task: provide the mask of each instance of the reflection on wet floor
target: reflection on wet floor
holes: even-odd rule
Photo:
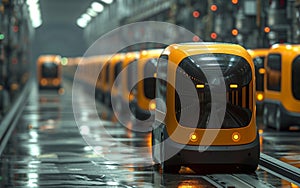
[[[40,92],[33,90],[30,96],[29,100],[16,129],[13,134],[1,159],[1,174],[0,183],[2,187],[107,187],[215,187],[214,181],[220,183],[217,185],[231,186],[229,180],[245,175],[240,174],[234,175],[215,175],[207,176],[194,174],[186,168],[181,169],[181,174],[161,174],[153,169],[151,155],[151,138],[149,133],[142,133],[130,131],[131,124],[124,126],[116,122],[116,118],[102,106],[97,107],[101,112],[95,112],[89,108],[93,101],[82,89],[82,96],[74,102],[77,124],[74,118],[70,85],[66,85],[66,91],[62,96],[54,92]],[[241,178],[259,181],[260,185],[279,187],[294,187],[288,182],[280,179],[260,169],[255,174]],[[268,138],[266,141],[271,142]]]
[[[300,136],[299,138],[300,133],[299,129],[297,127],[293,127],[288,131],[277,131],[270,128],[262,127],[264,126],[260,123],[259,122],[259,126],[264,129],[260,129],[260,133],[261,151],[262,152],[280,160],[284,162],[286,162],[296,167],[300,168]]]

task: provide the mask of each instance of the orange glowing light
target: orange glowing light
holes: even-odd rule
[[[60,88],[58,92],[61,96],[62,95],[65,93],[65,90],[62,88]]]
[[[134,98],[134,96],[131,92],[129,96],[129,101],[132,101]]]
[[[265,27],[264,30],[265,33],[269,33],[270,31],[270,27]]]
[[[53,79],[52,83],[54,86],[58,86],[59,84],[59,79]]]
[[[237,36],[239,32],[238,31],[237,29],[233,29],[232,31],[232,35],[235,36]]]
[[[260,74],[265,74],[266,72],[267,71],[263,68],[260,68],[259,71]]]
[[[10,86],[13,91],[18,90],[19,89],[19,85],[15,83],[12,83],[14,84],[10,84],[12,85]]]
[[[213,33],[212,32],[210,36],[212,39],[216,39],[217,38],[217,34],[214,32]]]
[[[264,98],[263,94],[259,93],[261,94],[257,94],[257,99],[258,101],[262,101]]]
[[[43,86],[47,85],[48,82],[47,79],[41,79],[40,84]]]
[[[217,11],[218,8],[217,5],[213,4],[214,5],[211,5],[210,9],[212,9],[210,10],[214,12]]]
[[[155,110],[156,106],[156,105],[155,101],[151,101],[149,105],[150,109],[151,110]]]
[[[200,16],[200,12],[198,11],[193,11],[193,16],[194,18],[198,18]]]
[[[232,4],[238,4],[238,0],[232,0]]]

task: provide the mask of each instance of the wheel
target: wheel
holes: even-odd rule
[[[277,107],[275,113],[275,119],[274,117],[275,121],[276,122],[274,122],[276,130],[278,131],[282,130],[281,125],[281,112],[279,107]]]
[[[282,121],[282,115],[279,105],[276,109],[275,116],[275,127],[277,131],[285,131],[289,129],[288,123],[287,125],[286,122]]]
[[[268,126],[269,124],[268,120],[269,116],[268,118],[269,114],[268,109],[266,104],[263,109],[263,122],[264,126]]]

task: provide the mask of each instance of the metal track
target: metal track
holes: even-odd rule
[[[272,174],[281,178],[289,181],[299,186],[300,186],[300,169],[293,166],[289,164],[283,162],[279,160],[265,154],[261,153],[260,156],[259,164],[260,168]]]
[[[33,81],[31,78],[26,84],[20,95],[18,96],[17,100],[13,103],[11,108],[2,121],[1,120],[0,127],[0,157],[10,137],[12,132],[15,128],[15,127],[24,108],[27,100],[26,100],[29,94],[30,90],[33,86]]]

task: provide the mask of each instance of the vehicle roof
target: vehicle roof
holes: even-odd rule
[[[250,55],[247,51],[246,49],[241,46],[236,44],[226,43],[221,43],[215,42],[217,43],[207,42],[196,42],[194,43],[189,43],[173,44],[167,47],[163,53],[163,54],[176,56],[176,60],[180,62],[184,57],[200,54],[218,53],[223,54],[228,54],[240,56],[244,58],[249,62],[253,60],[252,59]]]

